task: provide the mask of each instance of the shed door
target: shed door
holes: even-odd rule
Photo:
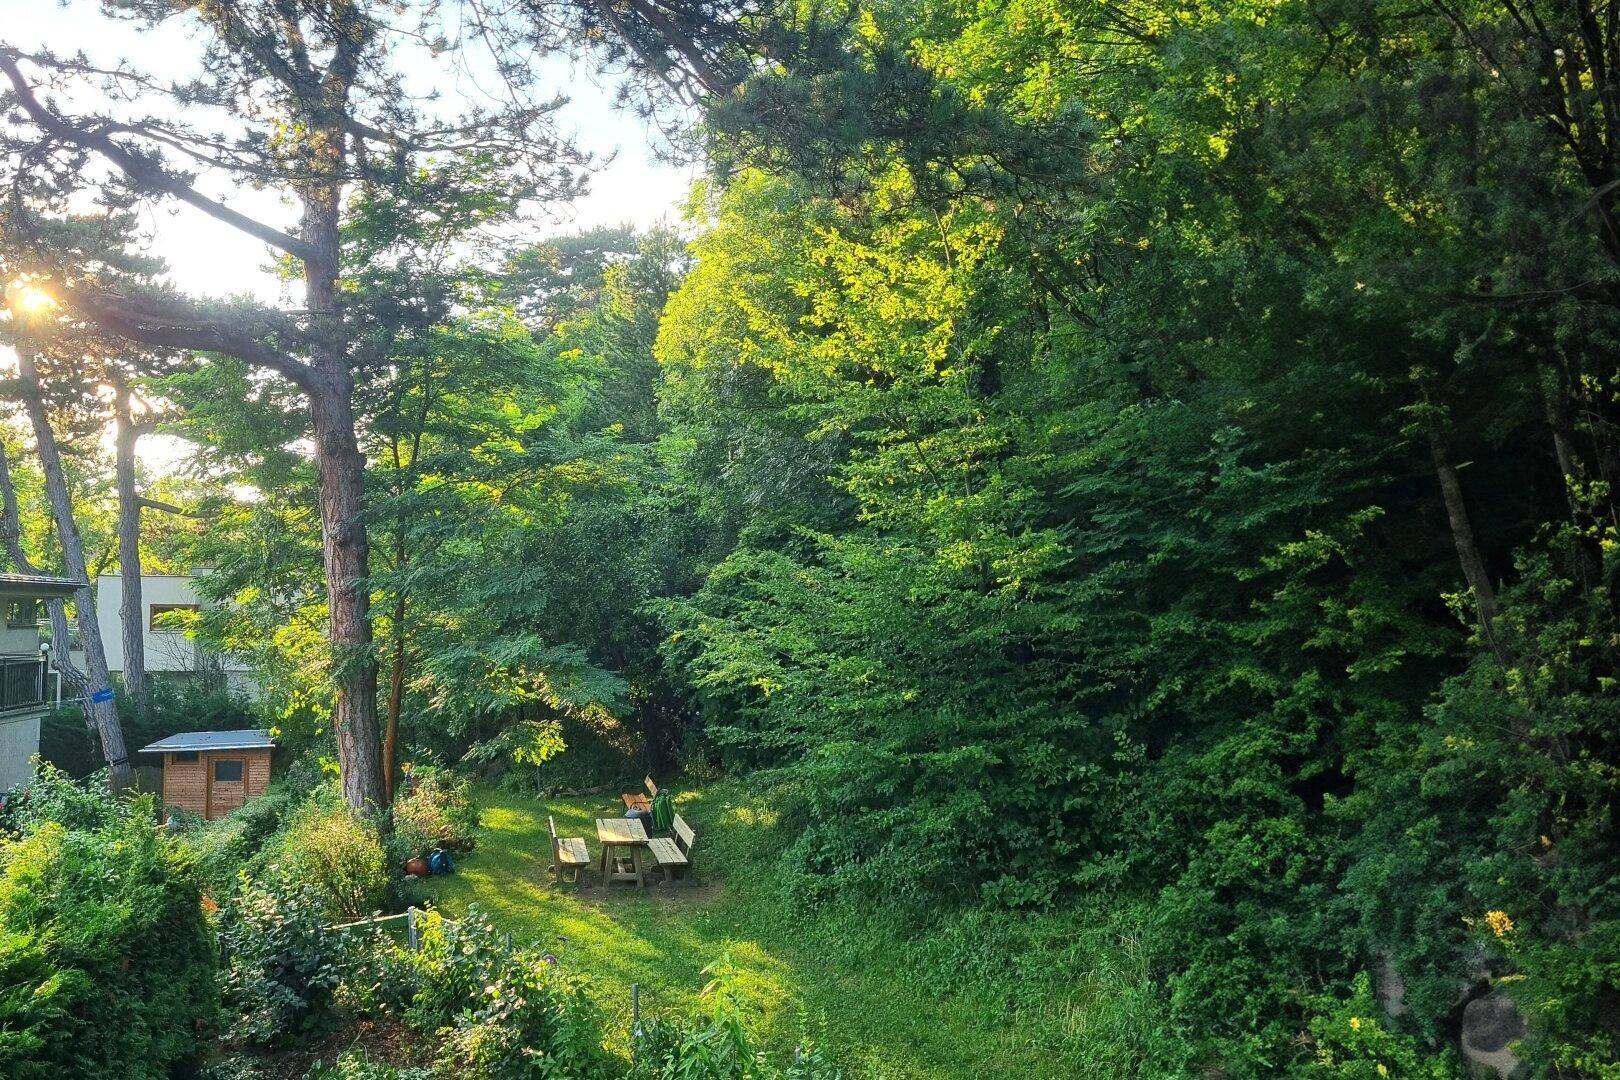
[[[209,806],[207,817],[213,819],[221,817],[244,804],[246,796],[246,764],[244,756],[212,756],[209,765]]]

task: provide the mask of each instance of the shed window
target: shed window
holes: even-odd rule
[[[163,618],[173,612],[195,612],[201,610],[197,604],[181,603],[183,604],[149,604],[149,630],[158,632],[180,630],[180,626],[174,625],[174,620]]]
[[[177,751],[172,753],[172,762],[178,764],[187,764],[196,763],[199,758],[198,751]]]
[[[223,759],[214,761],[214,782],[241,782],[243,778],[243,761],[239,759]]]

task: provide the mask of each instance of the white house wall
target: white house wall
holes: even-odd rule
[[[154,605],[201,605],[202,601],[195,589],[195,577],[175,575],[147,575],[143,577],[141,622],[143,630],[146,664],[148,672],[192,672],[198,669],[198,651],[195,643],[185,632],[178,630],[152,630],[151,625],[151,610]],[[120,574],[108,573],[100,576],[96,584],[97,611],[109,667],[113,672],[123,672],[124,664],[121,615],[122,587]],[[237,665],[226,663],[228,669]]]
[[[31,778],[31,758],[38,754],[41,716],[37,712],[21,716],[0,717],[0,793],[24,786]]]
[[[5,613],[0,610],[0,655],[17,655],[38,656],[41,637],[36,623],[25,626],[13,626],[3,617]],[[43,619],[43,604],[40,605],[40,614]]]

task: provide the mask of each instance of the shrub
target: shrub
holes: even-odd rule
[[[274,788],[263,795],[249,800],[240,808],[220,820],[206,821],[194,814],[174,809],[167,811],[170,828],[179,834],[196,855],[199,870],[210,892],[217,897],[229,896],[236,889],[241,869],[250,865],[261,848],[278,830],[295,804],[287,792]]]
[[[318,1061],[305,1075],[304,1080],[431,1080],[434,1074],[428,1069],[409,1067],[400,1068],[374,1060],[362,1050],[349,1050],[344,1053],[330,1066]]]
[[[194,851],[207,888],[217,897],[229,897],[237,888],[244,867],[256,873],[262,870],[261,852],[302,805],[318,795],[327,782],[318,760],[312,754],[294,759],[273,782],[263,795],[253,798],[220,820],[205,821],[193,813],[173,808],[167,810],[170,827],[181,834]]]
[[[446,770],[418,767],[411,775],[409,789],[396,798],[394,805],[395,850],[401,860],[422,855],[437,845],[458,853],[473,849],[479,819],[469,792],[469,781]]]
[[[151,824],[154,807],[147,798],[121,805],[105,793],[78,789],[48,769],[22,817],[22,835],[0,845],[0,1075],[20,1080],[72,1076],[166,1077],[172,1066],[196,1055],[216,1016],[215,955],[189,853]]]
[[[146,709],[137,711],[132,700],[119,689],[117,707],[126,745],[135,748],[183,731],[210,730],[235,730],[263,726],[264,720],[252,703],[215,681],[188,677],[170,678],[154,672],[149,679]],[[41,722],[40,755],[74,777],[85,778],[99,771],[104,765],[99,743],[88,736],[80,704],[69,702],[47,714]]]
[[[7,809],[8,829],[15,833],[25,833],[42,824],[54,823],[74,831],[104,831],[130,819],[133,808],[140,804],[121,802],[108,796],[105,783],[100,780],[82,785],[48,762],[40,761],[36,767],[34,777],[28,789],[12,797]],[[145,820],[150,821],[151,806],[147,803]]]
[[[446,1075],[494,1080],[563,1076],[581,1080],[605,1074],[606,1064],[594,1010],[579,980],[569,977],[532,950],[514,950],[474,906],[461,922],[450,924],[431,912],[421,926],[421,950],[411,958],[416,976],[416,995],[405,1013],[406,1022],[425,1034],[432,1033],[443,1042],[439,1065]]]
[[[325,1028],[333,1020],[333,1002],[341,978],[343,939],[328,929],[326,898],[308,885],[281,892],[248,885],[226,911],[222,935],[227,961],[223,984],[225,1006],[231,1019],[229,1035],[233,1040],[262,1045],[289,1044]]]
[[[636,1065],[631,1074],[632,1080],[843,1080],[845,1072],[814,1046],[803,1042],[784,1063],[775,1063],[754,1046],[743,1017],[743,1008],[734,988],[734,974],[727,958],[723,957],[704,971],[715,976],[702,993],[705,1008],[695,1021],[656,1019],[646,1021],[636,1039]]]
[[[386,856],[377,827],[336,800],[335,793],[320,794],[292,811],[283,830],[267,843],[262,856],[266,880],[286,882],[289,887],[307,886],[330,918],[357,919],[379,909],[387,900],[391,883]]]
[[[1448,1055],[1439,1060],[1416,1040],[1392,1033],[1380,1020],[1380,1009],[1370,989],[1370,979],[1364,971],[1353,978],[1350,998],[1342,1003],[1322,1001],[1323,1014],[1310,1022],[1310,1035],[1315,1048],[1315,1063],[1300,1069],[1300,1075],[1310,1077],[1334,1077],[1343,1080],[1443,1080],[1456,1074],[1455,1064]]]

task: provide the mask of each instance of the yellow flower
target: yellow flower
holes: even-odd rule
[[[1514,930],[1514,924],[1510,917],[1504,912],[1499,910],[1492,910],[1485,913],[1485,920],[1488,926],[1495,936],[1499,938],[1504,938]]]
[[[1351,1017],[1349,1022],[1352,1029],[1355,1030],[1359,1030],[1361,1025],[1361,1021],[1359,1017]]]

